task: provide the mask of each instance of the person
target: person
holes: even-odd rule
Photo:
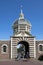
[[[22,44],[18,44],[17,50],[18,56],[17,54],[17,59],[24,58],[25,54],[25,46]]]

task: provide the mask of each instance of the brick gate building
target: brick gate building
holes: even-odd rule
[[[34,38],[36,37],[31,34],[31,24],[29,20],[25,19],[24,14],[22,11],[22,9],[19,17],[16,21],[14,21],[12,28],[13,26],[13,34],[10,38],[10,40],[7,40],[3,41],[5,40],[0,40],[0,59],[15,59],[15,58],[17,55],[17,47],[15,47],[19,44],[23,44],[25,47],[25,55],[27,55],[27,51],[30,58],[37,58],[41,55],[43,55],[43,40],[41,41],[40,39],[39,41]]]

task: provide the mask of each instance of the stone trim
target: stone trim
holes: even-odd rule
[[[34,40],[34,58],[36,58],[36,48],[35,37]]]
[[[42,45],[43,47],[43,44],[41,42],[38,46],[38,51],[39,53],[43,53],[43,51],[41,51],[39,50],[39,46]]]
[[[22,38],[22,36],[10,36],[10,38]],[[31,37],[27,36],[27,37],[25,35],[25,39],[26,38],[35,38],[35,36],[29,36]]]
[[[1,54],[7,54],[8,52],[8,45],[6,44],[2,44],[1,49]],[[3,46],[6,46],[7,47],[6,52],[3,52]]]
[[[12,58],[12,37],[11,39],[11,60]]]

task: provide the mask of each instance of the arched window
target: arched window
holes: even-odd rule
[[[7,47],[5,46],[3,46],[3,52],[6,52]]]
[[[7,44],[2,44],[1,49],[1,53],[3,54],[4,53],[8,53],[8,48]]]
[[[42,51],[43,51],[42,47],[43,47],[42,45],[39,45],[39,50]]]

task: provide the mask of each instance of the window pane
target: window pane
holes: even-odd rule
[[[3,46],[3,52],[6,52],[6,46]]]
[[[39,48],[40,51],[42,51],[42,45],[40,45]]]

